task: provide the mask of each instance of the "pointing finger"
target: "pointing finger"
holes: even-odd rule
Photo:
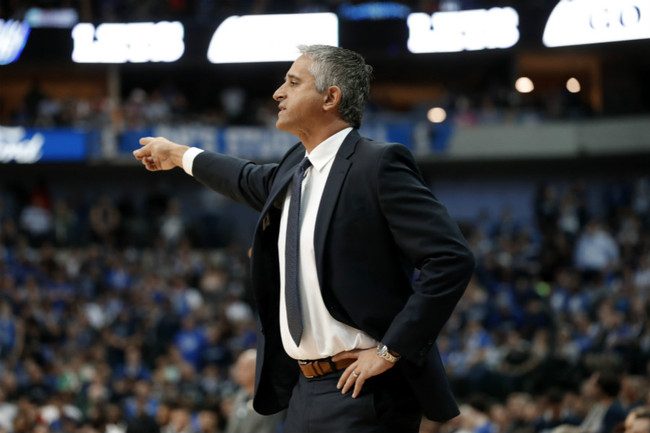
[[[151,153],[148,151],[143,147],[140,148],[133,151],[133,154],[137,159],[141,159]],[[139,140],[139,144],[142,146],[145,146],[150,143],[153,139],[153,137],[144,137]]]

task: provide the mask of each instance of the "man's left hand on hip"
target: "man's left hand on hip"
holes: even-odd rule
[[[359,395],[366,380],[372,377],[383,373],[394,366],[395,363],[390,362],[377,355],[376,347],[366,349],[359,349],[343,352],[338,354],[331,359],[335,362],[344,359],[356,359],[356,361],[347,367],[337,383],[337,388],[341,390],[344,395],[354,386],[352,397],[355,398]]]

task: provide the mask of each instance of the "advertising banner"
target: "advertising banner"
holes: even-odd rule
[[[126,131],[120,135],[119,152],[123,154],[129,153],[140,147],[139,142],[140,137],[154,136],[162,136],[172,141],[191,146],[253,160],[277,160],[294,144],[299,141],[294,135],[272,128],[250,126],[232,127],[218,127],[190,125],[186,126],[162,126]],[[413,130],[412,125],[406,123],[400,124],[370,123],[363,126],[360,130],[361,134],[377,140],[401,143],[413,149]]]
[[[12,163],[31,164],[41,162],[77,162],[87,159],[87,132],[67,129],[46,130],[42,129],[31,129],[20,127],[6,127],[0,126],[0,163]]]

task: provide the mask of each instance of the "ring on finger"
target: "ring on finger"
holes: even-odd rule
[[[352,374],[353,376],[358,377],[359,375],[359,373],[355,371],[353,371]]]

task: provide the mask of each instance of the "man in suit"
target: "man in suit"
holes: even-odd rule
[[[368,95],[372,69],[359,54],[335,46],[299,46],[302,55],[294,62],[273,97],[278,103],[277,128],[292,133],[300,139],[277,164],[262,164],[179,145],[162,138],[143,137],[134,155],[151,171],[180,167],[209,187],[261,212],[252,246],[251,275],[261,323],[254,407],[261,414],[271,414],[288,407],[284,433],[331,432],[417,432],[422,413],[432,420],[446,421],[459,413],[434,342],[472,276],[474,259],[462,234],[445,209],[426,186],[408,149],[404,145],[375,142],[360,136],[358,130]]]

